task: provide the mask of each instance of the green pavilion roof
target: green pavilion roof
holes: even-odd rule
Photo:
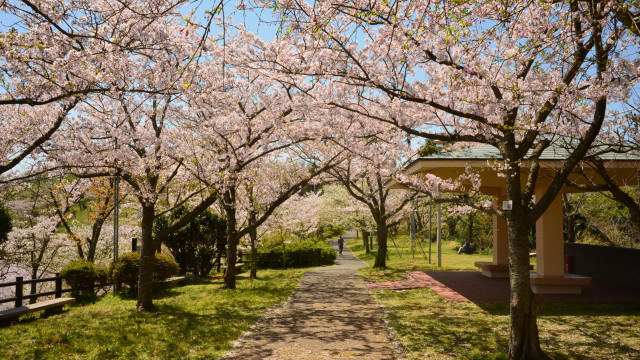
[[[418,159],[426,159],[433,160],[437,159],[450,160],[478,160],[501,159],[502,157],[498,149],[491,145],[480,145],[480,146],[440,153],[431,155],[427,157],[422,157]],[[552,145],[542,153],[540,160],[563,160],[567,158],[570,153],[564,148],[556,145]],[[630,161],[635,161],[640,160],[640,155],[635,155],[627,153],[620,153],[608,152],[600,155],[603,160]]]

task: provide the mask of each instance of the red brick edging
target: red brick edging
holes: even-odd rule
[[[367,287],[372,290],[403,290],[428,287],[446,300],[454,302],[468,302],[470,300],[435,279],[424,272],[420,271],[407,271],[407,274],[413,279],[409,280],[405,280],[388,282],[381,282],[367,283]]]

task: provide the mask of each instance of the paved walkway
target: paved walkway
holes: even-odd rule
[[[346,246],[343,255],[339,256],[335,266],[319,268],[308,272],[302,279],[288,301],[281,307],[269,312],[262,321],[243,338],[223,359],[230,360],[234,359],[307,360],[354,359],[380,360],[395,359],[395,348],[386,331],[381,309],[377,305],[369,293],[366,285],[356,270],[367,265],[355,257]],[[334,240],[332,246],[338,247]]]

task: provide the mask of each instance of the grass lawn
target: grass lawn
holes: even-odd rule
[[[377,301],[386,308],[389,322],[404,350],[404,359],[505,359],[509,340],[509,309],[507,304],[490,303],[482,304],[448,302],[429,289],[415,289],[403,291],[379,290],[373,292]],[[557,303],[538,304],[538,323],[543,350],[553,359],[640,359],[640,338],[637,333],[640,328],[640,301],[636,303],[610,304]],[[385,281],[405,279],[405,270],[478,270],[472,265],[476,261],[491,261],[492,255],[470,254],[456,254],[457,241],[443,244],[442,269],[436,266],[435,244],[433,244],[432,264],[423,258],[422,253],[416,253],[415,260],[411,254],[409,241],[405,236],[395,239],[401,254],[401,259],[393,243],[389,240],[389,256],[386,269],[372,269],[375,254],[365,254],[361,239],[348,240],[347,244],[358,257],[371,266],[359,270],[366,281]]]
[[[227,352],[235,341],[272,306],[287,299],[307,269],[289,269],[285,270],[263,270],[258,273],[260,279],[250,282],[246,274],[240,274],[236,290],[221,290],[222,281],[204,281],[157,291],[153,302],[159,308],[160,314],[138,314],[134,311],[136,302],[135,298],[121,298],[108,295],[89,305],[75,305],[61,314],[45,317],[25,315],[20,322],[12,326],[0,327],[0,359],[215,359]]]

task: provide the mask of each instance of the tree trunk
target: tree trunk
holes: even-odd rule
[[[101,217],[96,219],[92,227],[92,234],[91,238],[89,242],[89,248],[87,254],[87,260],[93,263],[95,259],[95,254],[97,246],[100,236],[102,228],[106,219],[106,218]]]
[[[236,211],[234,205],[229,206],[225,206],[227,226],[227,247],[226,270],[224,276],[224,284],[223,288],[228,289],[235,289],[236,287],[235,267],[236,263],[238,239],[236,233]],[[225,203],[230,204],[236,203],[227,200],[228,194],[225,194]]]
[[[253,228],[249,233],[251,244],[251,260],[250,279],[253,280],[257,278],[257,262],[258,258],[257,247],[257,228]],[[255,224],[255,214],[251,214],[251,225]]]
[[[469,225],[468,230],[467,239],[469,243],[472,243],[473,241],[473,234],[474,218],[474,214],[472,213],[471,212],[468,216]]]
[[[368,254],[371,252],[369,247],[369,243],[368,236],[369,236],[365,230],[362,230],[362,234],[363,244],[365,248],[365,253]]]
[[[458,220],[455,216],[448,216],[445,220],[447,224],[448,233],[447,235],[448,239],[452,239],[455,235],[455,232]]]
[[[217,248],[217,256],[215,261],[214,264],[217,273],[220,273],[221,269],[221,262],[223,253],[226,252],[226,245],[223,247]]]
[[[514,213],[510,214],[507,220],[509,243],[509,260],[511,295],[510,302],[510,336],[509,359],[540,359],[545,357],[540,347],[536,317],[536,305],[530,282],[528,235],[530,225],[525,222],[522,210],[518,214],[514,208]]]
[[[377,223],[378,247],[376,255],[376,259],[374,265],[375,268],[382,268],[386,267],[387,246],[388,230],[386,225],[386,221],[382,220]]]
[[[137,312],[155,311],[156,309],[152,302],[153,280],[153,272],[156,246],[153,237],[153,223],[155,215],[155,205],[142,205],[141,242],[141,249],[138,280],[138,293]]]
[[[235,266],[237,262],[237,251],[238,239],[229,237],[228,240],[227,250],[226,269],[224,276],[224,284],[223,288],[228,289],[235,289],[236,285]]]
[[[32,295],[37,293],[37,284],[35,283],[31,283],[30,286],[30,294]],[[31,278],[33,279],[37,279],[38,278],[37,274],[38,270],[38,267],[33,267],[35,268],[32,268]],[[34,304],[38,301],[36,297],[33,297],[29,299],[29,304]]]

